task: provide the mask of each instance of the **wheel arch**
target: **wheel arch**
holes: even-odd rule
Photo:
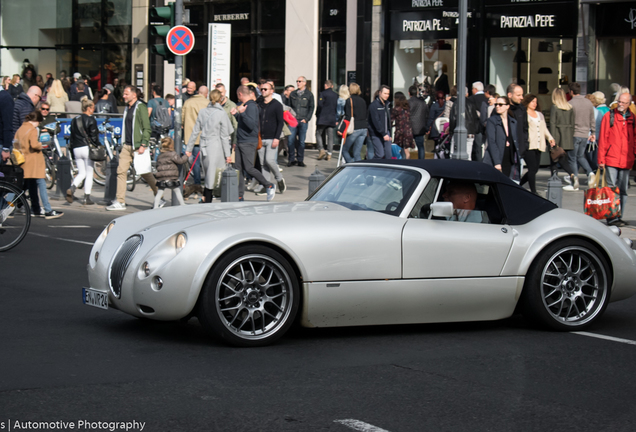
[[[544,250],[557,242],[569,239],[581,240],[589,243],[599,250],[608,266],[608,273],[610,292],[611,293],[615,277],[613,264],[611,260],[608,252],[604,246],[599,242],[592,238],[584,235],[572,233],[566,233],[564,234],[553,238],[548,241],[542,242],[536,248],[534,247],[530,250],[524,258],[520,269],[520,273],[526,275],[541,253]]]
[[[298,257],[294,257],[289,251],[274,242],[263,239],[250,239],[233,243],[224,249],[219,253],[215,255],[214,259],[206,266],[204,271],[205,275],[201,280],[198,289],[196,301],[192,310],[191,314],[196,314],[199,308],[199,304],[204,287],[210,278],[215,266],[218,261],[238,248],[248,246],[261,246],[269,248],[277,252],[285,258],[296,274],[296,278],[298,282],[300,296],[299,301],[302,309],[303,301],[303,294],[302,283],[304,279],[304,269],[297,261]]]

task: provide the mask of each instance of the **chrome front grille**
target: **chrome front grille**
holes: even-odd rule
[[[127,239],[118,250],[112,263],[109,276],[110,287],[113,294],[118,298],[120,298],[123,279],[126,271],[134,255],[142,244],[142,237],[138,235],[134,235]]]

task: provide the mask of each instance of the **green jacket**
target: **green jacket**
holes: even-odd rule
[[[227,114],[234,130],[231,135],[231,140],[232,144],[237,144],[237,126],[238,124],[236,119],[231,113],[232,109],[238,107],[235,103],[228,98],[226,98],[226,103],[222,106],[224,110]]]
[[[133,149],[136,150],[141,146],[147,146],[151,135],[151,130],[147,106],[143,102],[139,101],[134,105],[133,120]],[[125,145],[125,139],[126,133],[125,128],[126,124],[125,119],[129,108],[126,106],[123,114],[122,133],[121,132],[123,142]]]

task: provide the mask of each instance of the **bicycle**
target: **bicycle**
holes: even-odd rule
[[[56,119],[55,122],[44,126],[44,130],[50,135],[54,145],[52,149],[50,144],[43,146],[43,150],[46,156],[45,161],[46,168],[49,172],[46,178],[47,184],[47,189],[52,189],[58,176],[57,169],[57,164],[58,160],[64,157],[57,135],[60,131],[61,122]],[[67,146],[70,139],[70,135],[65,134],[64,137],[67,147],[66,157],[69,159],[71,168],[71,175],[73,178],[79,173],[73,154],[72,150]],[[83,186],[83,182],[77,187],[82,188]]]
[[[29,230],[31,218],[31,211],[27,200],[25,196],[25,192],[14,185],[0,179],[0,252],[6,251],[18,245],[24,238]]]
[[[94,164],[94,182],[101,186],[105,186],[106,170],[110,161],[116,156],[120,149],[119,139],[120,141],[122,135],[114,133],[114,128],[106,118],[98,128],[100,133],[104,134],[104,143],[107,153],[107,158],[103,161],[96,161]],[[127,191],[132,192],[135,188],[137,177],[133,164],[131,164],[127,174]]]

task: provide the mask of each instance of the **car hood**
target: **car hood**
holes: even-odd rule
[[[351,211],[345,207],[330,202],[308,201],[301,202],[277,203],[220,203],[179,206],[135,213],[116,219],[116,227],[118,232],[123,226],[128,234],[163,227],[177,227],[181,229],[213,221],[218,221],[274,214],[287,215],[298,213],[314,212]]]

